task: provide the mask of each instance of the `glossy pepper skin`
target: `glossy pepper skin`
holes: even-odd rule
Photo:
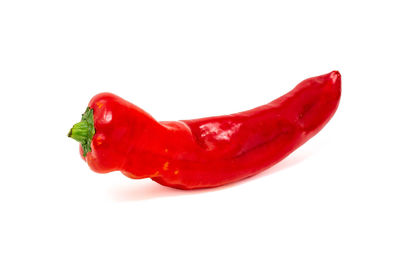
[[[92,138],[86,139],[87,146],[85,154],[81,146],[81,154],[93,171],[101,173],[120,171],[132,179],[150,178],[163,185],[181,189],[191,189],[215,187],[234,182],[261,172],[280,161],[320,131],[334,114],[338,106],[341,94],[341,76],[337,70],[327,74],[307,79],[298,84],[292,91],[265,105],[246,111],[234,114],[190,120],[158,122],[142,109],[119,97],[110,93],[102,93],[93,97],[88,106],[93,115],[94,133]],[[75,135],[73,127],[68,135],[79,140]]]

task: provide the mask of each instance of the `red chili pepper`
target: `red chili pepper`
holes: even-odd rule
[[[130,178],[139,179],[148,177],[163,185],[181,189],[209,188],[231,183],[258,173],[279,162],[321,130],[334,114],[338,106],[341,93],[341,76],[337,70],[327,74],[307,79],[296,86],[293,90],[268,104],[250,110],[235,114],[190,120],[158,122],[147,113],[138,107],[111,93],[102,93],[93,97],[81,121],[73,126],[68,135],[81,143],[81,154],[93,171],[104,173],[118,170]]]

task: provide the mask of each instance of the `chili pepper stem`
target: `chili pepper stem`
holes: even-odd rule
[[[83,151],[83,156],[86,157],[86,154],[91,151],[91,142],[93,137],[95,133],[95,130],[93,116],[93,110],[88,107],[84,113],[83,112],[81,121],[73,125],[68,134],[68,137],[70,137],[77,141],[81,144]]]

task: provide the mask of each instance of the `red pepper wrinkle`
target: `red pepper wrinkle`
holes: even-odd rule
[[[214,187],[237,181],[263,171],[280,161],[320,131],[332,117],[338,106],[341,94],[341,76],[337,70],[327,74],[307,79],[301,82],[291,91],[268,104],[246,111],[234,114],[189,120],[157,122],[153,117],[138,107],[111,93],[101,93],[92,98],[88,106],[93,109],[95,132],[91,145],[91,151],[87,153],[86,161],[92,170],[103,173],[119,170],[128,177],[138,179],[149,177],[160,184],[181,189],[190,189]]]

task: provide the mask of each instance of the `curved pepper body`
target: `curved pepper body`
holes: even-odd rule
[[[219,186],[246,178],[267,169],[287,156],[321,130],[334,114],[338,106],[341,94],[341,78],[339,72],[334,72],[304,80],[288,93],[266,105],[250,110],[234,114],[190,120],[158,122],[145,111],[115,95],[108,93],[102,93],[93,97],[89,104],[89,108],[93,109],[93,117],[95,132],[91,144],[91,151],[84,157],[91,169],[97,172],[104,173],[118,170],[130,178],[139,179],[148,177],[163,185],[181,189],[209,188]]]

